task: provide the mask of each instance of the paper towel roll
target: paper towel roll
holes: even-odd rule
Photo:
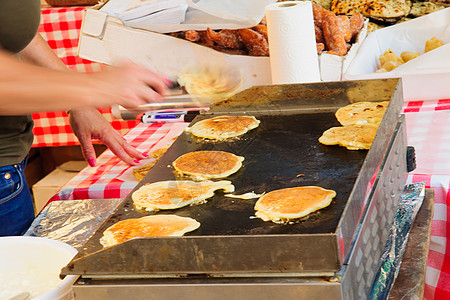
[[[266,12],[272,79],[272,84],[316,82],[320,81],[320,72],[316,45],[312,5],[310,1],[287,1],[274,3],[266,7]]]

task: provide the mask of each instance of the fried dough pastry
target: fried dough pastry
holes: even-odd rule
[[[432,38],[426,41],[424,53],[428,52],[441,46],[444,45],[444,42],[441,40],[435,37],[432,37]]]
[[[337,16],[339,23],[344,35],[344,38],[345,42],[350,42],[350,41],[352,37],[352,32],[350,26],[350,19],[345,15],[340,15],[338,16]]]
[[[405,63],[421,55],[419,54],[421,53],[414,51],[403,51],[400,56]]]
[[[352,37],[350,38],[354,39],[364,26],[364,20],[363,16],[359,13],[355,13],[357,14],[352,15],[349,20],[350,24],[351,35]]]
[[[316,44],[317,52],[318,54],[322,53],[325,48],[325,45],[322,43],[318,43]]]
[[[321,28],[317,25],[313,26],[315,27],[315,33],[316,43],[318,44],[322,44],[324,47],[324,43],[325,41],[323,36],[323,32]]]
[[[265,25],[260,24],[258,25],[257,25],[251,28],[254,30],[263,35],[266,40],[268,40],[268,35],[267,26]]]
[[[344,33],[340,25],[339,19],[337,17],[333,12],[325,10],[322,14],[323,18],[322,23],[322,27],[325,41],[328,49],[327,53],[342,56],[347,53],[347,48]]]
[[[239,29],[238,31],[245,45],[249,52],[249,55],[256,56],[265,56],[269,55],[269,47],[268,42],[263,35],[256,31],[251,29]]]
[[[187,40],[213,49],[224,53],[236,55],[269,56],[269,47],[266,16],[258,24],[250,28],[246,28],[233,30],[228,29],[216,30],[209,28],[200,31],[190,30],[174,33],[170,33],[169,35]],[[351,44],[364,25],[364,19],[361,14],[357,13],[350,17],[346,16],[337,16],[331,11],[324,8],[324,7],[313,2],[312,7],[314,20],[317,51],[319,54],[326,50],[329,54],[345,55],[351,46]],[[324,1],[315,1],[330,7],[330,0]]]
[[[315,25],[316,25],[320,28],[322,27],[323,15],[323,11],[324,13],[325,9],[319,5],[313,3],[312,5],[313,15]]]
[[[196,42],[200,41],[200,33],[198,31],[194,30],[186,30],[184,34],[185,39],[192,42]]]
[[[239,36],[235,30],[224,29],[217,32],[209,28],[207,28],[207,34],[209,38],[213,41],[219,46],[221,46],[225,48],[234,49],[241,49],[243,46],[241,41],[240,40]]]
[[[198,31],[200,36],[199,44],[210,47],[214,46],[214,42],[209,36],[206,31]]]

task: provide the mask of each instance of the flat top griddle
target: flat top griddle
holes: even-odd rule
[[[182,154],[199,150],[218,150],[230,152],[245,158],[242,169],[223,180],[230,180],[236,187],[234,194],[242,194],[250,192],[261,193],[283,188],[312,185],[334,190],[337,194],[329,206],[290,224],[278,224],[263,221],[255,217],[254,205],[257,199],[246,200],[226,197],[220,190],[204,204],[155,212],[140,211],[134,208],[130,192],[111,217],[103,224],[68,266],[64,269],[62,274],[85,274],[85,278],[92,276],[158,276],[206,273],[210,275],[257,274],[329,274],[338,270],[348,250],[367,196],[369,180],[380,166],[393,134],[402,103],[401,90],[396,89],[398,80],[376,80],[370,81],[258,87],[242,92],[206,113],[198,116],[193,122],[218,115],[241,114],[254,115],[261,121],[260,126],[238,138],[224,141],[209,141],[197,138],[184,131],[132,192],[145,184],[159,181],[182,179],[175,175],[172,162]],[[377,101],[392,100],[381,124],[371,150],[349,150],[343,147],[321,145],[318,140],[324,131],[334,126],[340,126],[333,113],[339,108],[352,102],[363,101]],[[173,214],[193,218],[201,223],[200,228],[182,237],[136,238],[109,248],[103,248],[99,241],[105,229],[121,220],[141,217],[154,214]]]
[[[156,212],[148,212],[134,208],[130,194],[125,200],[124,205],[118,208],[115,213],[100,229],[97,234],[98,239],[106,228],[121,220],[155,214],[172,214],[194,218],[201,223],[201,228],[187,235],[244,235],[267,234],[314,234],[335,232],[340,217],[368,151],[350,151],[343,147],[322,145],[317,141],[323,132],[333,126],[340,126],[333,113],[316,113],[275,116],[260,116],[260,126],[239,138],[223,141],[210,141],[194,137],[185,131],[145,177],[136,189],[146,183],[177,179],[171,164],[176,158],[185,153],[200,150],[218,150],[230,152],[244,157],[243,166],[238,172],[224,179],[232,182],[237,190],[232,194],[241,194],[249,192],[261,193],[289,187],[314,185],[333,190],[337,193],[330,206],[292,223],[286,225],[263,221],[254,217],[254,205],[257,199],[238,199],[226,197],[220,190],[205,204],[186,207],[174,210],[164,210]],[[101,247],[98,242],[90,244],[97,249]]]

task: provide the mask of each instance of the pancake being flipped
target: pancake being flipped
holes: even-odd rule
[[[200,227],[200,223],[191,218],[172,215],[154,215],[138,218],[134,218],[121,221],[111,226],[104,231],[103,236],[100,240],[100,243],[105,247],[109,247],[136,237],[152,237],[175,236],[181,236],[188,232],[195,230]]]
[[[358,124],[362,125],[367,124],[379,124],[381,121],[389,103],[389,101],[385,101],[381,102],[362,102],[354,103],[338,109],[335,114],[336,117],[339,123],[343,125],[353,125]]]
[[[186,130],[191,133],[195,136],[208,139],[222,140],[239,136],[244,134],[249,131],[259,126],[260,122],[253,116],[220,116],[209,119],[202,120],[196,123],[191,127]]]
[[[293,219],[297,219],[305,216],[313,212],[328,206],[336,195],[336,191],[324,189],[316,186],[307,186],[303,187],[297,187],[281,189],[272,191],[262,196],[255,204],[256,216],[265,221],[271,221],[277,223],[285,223]]]
[[[234,191],[234,187],[230,181],[225,181],[225,180],[216,182],[208,181],[203,181],[199,182],[184,180],[186,181],[164,181],[147,184],[142,186],[132,194],[133,204],[139,209],[144,209],[148,211],[152,211],[168,209],[176,209],[185,206],[205,203],[207,199],[213,196],[215,191],[221,189],[228,193]]]
[[[241,168],[244,157],[234,155],[234,154],[222,151],[193,151],[185,154],[177,158],[173,163],[175,170],[181,174],[190,176],[196,179],[201,180],[212,178],[224,178],[236,172]]]
[[[321,137],[319,138],[319,142],[326,145],[339,145],[345,147],[350,150],[368,150],[371,146],[376,134],[378,127],[374,125],[350,125],[346,126],[338,127],[333,127],[325,131]]]

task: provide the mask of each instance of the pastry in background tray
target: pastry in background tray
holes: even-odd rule
[[[349,150],[368,150],[371,146],[376,134],[378,127],[377,125],[365,124],[367,125],[350,125],[338,127],[333,127],[325,131],[321,137],[319,138],[319,142],[325,145],[337,145],[345,147]]]
[[[376,1],[370,0],[333,0],[331,4],[331,10],[337,14],[352,15],[356,13],[360,13],[364,16],[373,19],[389,23],[394,23],[403,17],[409,15],[411,7],[409,0],[380,0]]]
[[[241,168],[244,157],[238,156],[228,152],[220,151],[193,151],[185,154],[179,157],[173,162],[173,166],[179,174],[189,176],[196,180],[203,180],[213,178],[224,178],[236,172]]]
[[[175,209],[189,205],[194,205],[206,203],[206,199],[213,197],[215,190],[224,190],[224,192],[231,193],[234,191],[234,187],[230,181],[219,181],[215,182],[211,181],[203,181],[199,182],[184,180],[178,181],[162,181],[144,185],[132,193],[132,200],[137,209],[143,209],[149,211]]]
[[[435,37],[432,37],[432,38],[426,41],[425,48],[424,53],[425,51],[425,53],[437,48],[444,45],[444,42],[441,40]]]
[[[222,140],[226,139],[240,136],[253,129],[259,126],[260,122],[253,116],[220,116],[212,118],[203,120],[196,123],[191,127],[190,127],[185,130],[198,137],[207,139]]]
[[[445,6],[435,3],[426,1],[422,2],[423,1],[419,2],[413,2],[411,6],[410,14],[409,15],[413,17],[420,17],[439,10],[446,8]]]
[[[137,237],[154,237],[177,236],[182,236],[186,233],[195,230],[200,227],[200,223],[191,218],[172,215],[152,215],[139,218],[127,219],[116,223],[105,230],[101,239],[100,242],[104,247],[109,247]]]
[[[307,186],[303,187],[297,187],[281,189],[272,191],[262,196],[255,204],[256,216],[265,221],[271,221],[277,223],[286,223],[292,220],[303,217],[313,212],[326,207],[330,205],[332,199],[336,196],[336,192],[332,190],[328,190],[317,186]]]
[[[379,124],[381,121],[389,103],[389,101],[385,101],[381,102],[359,102],[347,105],[347,106],[340,108],[336,111],[335,115],[339,123],[343,125],[368,124]]]
[[[405,51],[400,54],[400,56],[396,55],[391,49],[386,50],[379,58],[380,64],[380,68],[375,71],[377,73],[389,72],[393,70],[403,64],[415,58],[420,56],[420,53],[415,51]],[[432,39],[427,40],[425,44],[424,53],[428,52],[441,46],[445,44],[443,41],[435,37],[430,38]]]

